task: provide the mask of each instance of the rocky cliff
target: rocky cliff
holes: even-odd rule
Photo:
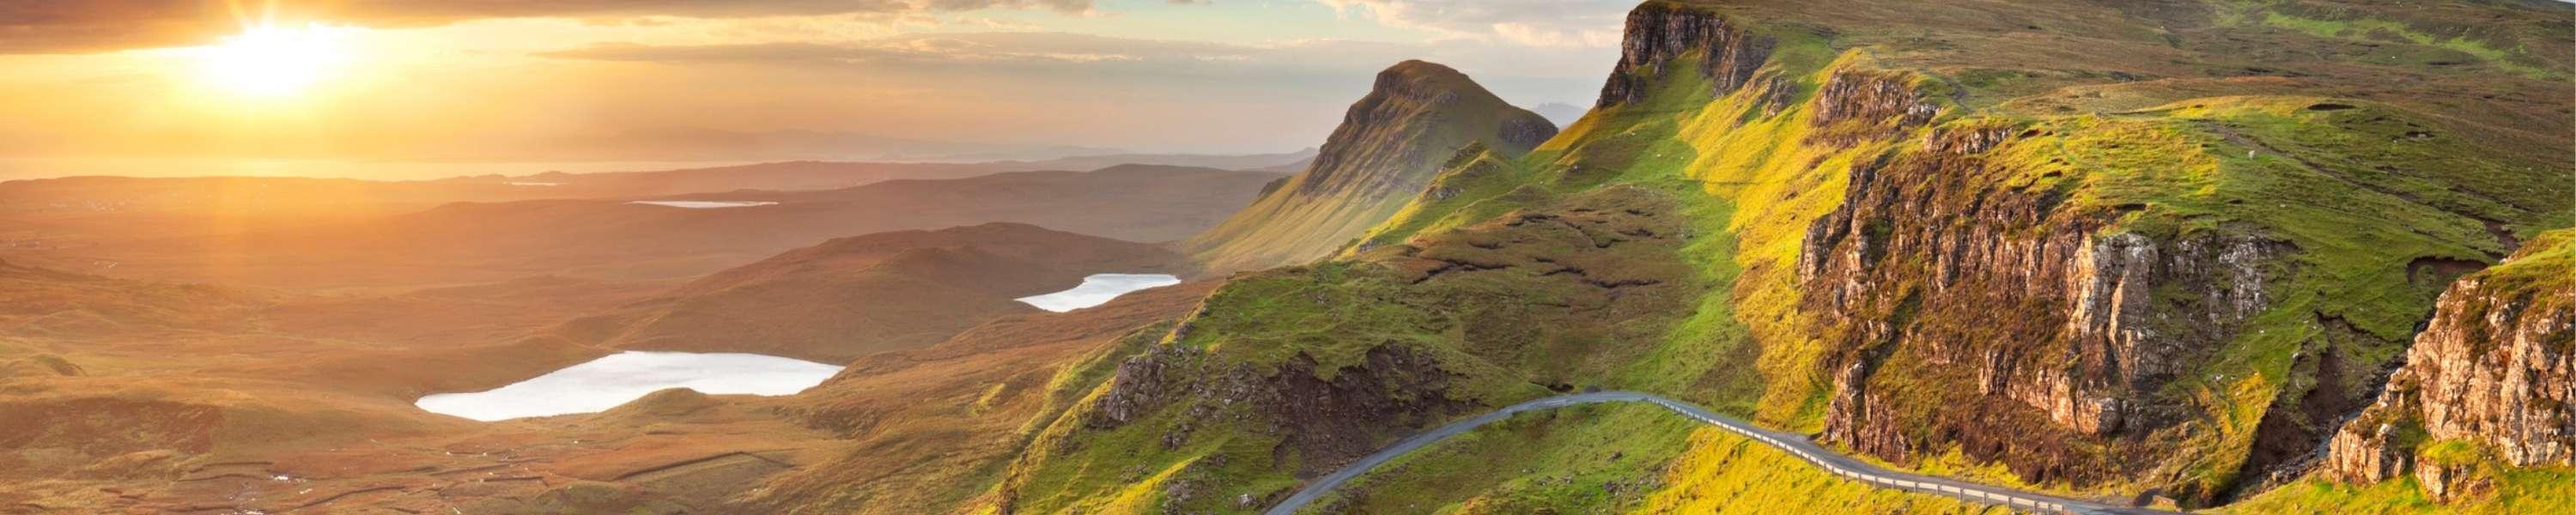
[[[1214,270],[1247,270],[1307,262],[1328,256],[1392,215],[1429,183],[1441,165],[1471,143],[1517,155],[1555,135],[1558,129],[1541,116],[1508,104],[1453,68],[1421,61],[1406,61],[1379,73],[1371,91],[1350,107],[1341,125],[1329,136],[1312,165],[1216,227],[1179,244]]]
[[[1899,463],[1930,459],[1955,448],[1970,460],[1998,463],[2031,480],[2085,485],[2147,482],[2190,504],[2220,503],[2294,479],[2320,459],[2314,453],[2341,420],[2365,404],[2442,282],[2475,264],[2478,250],[2512,243],[2473,232],[2482,216],[2350,179],[2343,148],[2289,147],[2312,129],[2365,131],[2421,123],[2398,111],[2283,98],[2309,127],[2276,125],[2257,110],[2076,123],[1967,118],[1922,128],[1922,96],[1884,87],[1917,82],[1882,73],[1834,75],[1818,95],[1813,144],[1866,147],[1897,142],[1891,153],[1851,165],[1842,204],[1814,220],[1801,241],[1797,270],[1803,310],[1823,333],[1830,395],[1822,420],[1823,437]],[[2204,167],[2281,183],[2259,187],[2134,166]],[[2382,206],[2371,211],[2308,202],[2312,189],[2337,189],[2336,198]],[[2338,226],[2390,224],[2367,235],[2310,230],[2323,219]],[[2537,200],[2514,218],[2525,220],[2561,207]],[[2226,456],[2222,467],[2193,471],[2191,464],[2213,454]],[[2406,226],[2454,227],[2446,236],[2393,229]],[[2143,147],[2200,152],[2153,157]],[[2356,283],[2376,284],[2372,294],[2352,290]],[[2296,212],[2245,209],[2257,203]]]
[[[1709,82],[1712,94],[1721,95],[1746,85],[1769,57],[1773,43],[1769,37],[1751,34],[1737,23],[1707,11],[1677,4],[1649,3],[1631,11],[1625,22],[1621,57],[1597,102],[1597,107],[1608,107],[1644,101],[1666,66],[1681,63],[1695,64],[1699,74]]]
[[[1817,220],[1803,239],[1799,272],[1807,292],[1804,306],[1835,330],[1833,399],[1825,416],[1825,437],[1883,457],[1902,461],[1956,442],[1974,459],[1999,461],[2036,480],[2096,481],[2129,473],[2102,447],[2073,444],[2127,431],[2150,433],[2183,421],[2185,409],[2155,394],[2240,333],[2243,322],[2270,307],[2267,289],[2294,265],[2280,262],[2295,246],[2255,234],[2206,232],[2155,236],[2114,228],[2133,207],[2090,208],[2067,203],[2061,192],[1994,188],[2019,170],[1989,153],[2020,128],[1996,123],[1961,123],[1930,132],[1915,151],[1855,167],[1844,205]],[[1956,389],[1876,391],[1892,384],[1927,382],[1955,385]],[[1878,110],[1895,121],[1911,116],[1902,107]],[[1986,406],[1974,411],[1939,409],[1935,406]]]
[[[2413,474],[2430,497],[2441,501],[2491,487],[2494,463],[2522,467],[2576,464],[2576,375],[2576,265],[2576,231],[2561,230],[2536,239],[2502,265],[2462,278],[2445,290],[2432,320],[2407,351],[2405,361],[2376,402],[2334,434],[2322,474],[2339,481],[2368,484]]]

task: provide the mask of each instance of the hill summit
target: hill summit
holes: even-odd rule
[[[1391,216],[1422,191],[1448,158],[1473,145],[1518,155],[1555,135],[1557,127],[1541,116],[1505,102],[1456,69],[1413,59],[1379,72],[1371,92],[1350,107],[1342,124],[1330,135],[1311,167],[1289,178],[1219,226],[1182,243],[1184,249],[1217,270],[1244,270],[1299,263],[1326,257]]]

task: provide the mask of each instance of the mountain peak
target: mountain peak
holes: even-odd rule
[[[1403,61],[1389,67],[1378,74],[1382,79],[1389,78],[1421,80],[1466,79],[1466,74],[1451,67],[1441,64],[1417,59]]]
[[[1372,95],[1428,96],[1446,94],[1461,94],[1501,101],[1464,73],[1445,65],[1421,60],[1408,60],[1396,64],[1380,72],[1372,89]]]
[[[1350,107],[1341,125],[1329,136],[1310,167],[1267,192],[1256,203],[1218,227],[1184,244],[1218,269],[1250,269],[1298,263],[1324,257],[1399,210],[1406,201],[1419,195],[1446,161],[1471,145],[1517,156],[1556,135],[1558,128],[1544,117],[1507,103],[1452,67],[1411,59],[1380,72],[1372,90]]]

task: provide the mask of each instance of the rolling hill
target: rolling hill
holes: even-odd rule
[[[1180,256],[1156,246],[1048,230],[1024,224],[995,223],[930,231],[900,231],[837,239],[696,279],[665,295],[620,307],[612,313],[571,321],[555,332],[579,341],[627,349],[758,353],[841,364],[872,353],[926,347],[996,317],[1039,312],[1013,299],[1071,288],[1092,273],[1182,272],[1188,265]]]
[[[627,200],[544,200],[492,203],[453,203],[413,213],[309,226],[100,242],[89,246],[12,255],[14,259],[82,270],[102,269],[120,276],[296,288],[408,287],[495,282],[542,274],[618,280],[654,280],[691,277],[739,266],[828,239],[879,232],[1007,222],[1038,224],[1053,229],[1134,241],[1168,241],[1204,230],[1249,202],[1276,174],[1208,169],[1133,165],[1088,172],[1020,172],[950,180],[896,180],[831,191],[752,191],[650,198],[657,201],[752,201],[776,203],[754,207],[694,209],[632,203]]]

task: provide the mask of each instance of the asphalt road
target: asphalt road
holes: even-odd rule
[[[1713,425],[1791,454],[1836,476],[1881,487],[1951,497],[1976,502],[2007,506],[2024,511],[2088,514],[2141,514],[2165,512],[2107,504],[1888,470],[1823,448],[1799,435],[1775,432],[1680,401],[1638,392],[1597,392],[1550,397],[1517,404],[1412,436],[1315,480],[1279,504],[1264,512],[1269,515],[1290,515],[1348,481],[1395,458],[1456,435],[1523,412],[1611,402],[1643,402],[1653,404],[1703,423]]]

